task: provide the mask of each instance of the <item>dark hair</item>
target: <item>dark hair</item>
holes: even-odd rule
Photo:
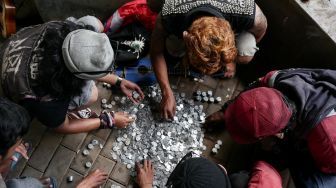
[[[38,96],[48,95],[52,97],[63,99],[70,99],[74,96],[80,95],[82,91],[82,88],[85,84],[85,80],[81,79],[77,77],[69,71],[65,65],[62,54],[62,44],[68,33],[75,30],[85,28],[85,29],[94,30],[94,28],[90,26],[85,26],[85,27],[66,21],[64,25],[60,28],[48,28],[45,34],[44,39],[39,47],[43,48],[42,59],[39,65],[38,86],[34,89]]]
[[[0,98],[0,155],[4,156],[12,146],[16,143],[18,139],[23,137],[27,132],[29,127],[30,122],[30,118],[28,112],[22,107],[8,100],[1,97]]]

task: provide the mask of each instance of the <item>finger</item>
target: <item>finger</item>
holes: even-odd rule
[[[152,162],[150,160],[148,163],[148,168],[151,169],[152,169]]]
[[[141,169],[140,163],[137,162],[136,165],[136,169],[137,173],[140,173],[140,169]]]
[[[137,85],[136,90],[140,95],[141,99],[144,99],[145,95],[144,97],[144,94],[139,86],[138,87]]]
[[[16,147],[15,150],[15,151],[20,152],[20,153],[25,151],[27,149],[22,145],[20,145]]]
[[[168,119],[168,115],[167,110],[164,110],[163,113],[165,121],[166,120]]]
[[[170,119],[174,118],[172,117],[174,116],[172,111],[168,111],[168,118]]]
[[[25,153],[21,153],[23,157],[27,160],[29,159],[27,152],[23,152]]]
[[[176,112],[176,103],[173,108],[173,116],[175,116]]]
[[[127,120],[126,121],[127,124],[129,124],[133,122],[134,122],[134,118],[132,116],[128,116]]]
[[[145,160],[146,168],[146,170],[148,170],[150,165],[149,163],[151,162],[149,160]]]
[[[133,103],[137,104],[137,102],[132,96],[128,96],[128,97]]]
[[[28,157],[26,148],[18,147],[17,146],[16,151],[22,155],[25,159],[29,159],[29,157]]]

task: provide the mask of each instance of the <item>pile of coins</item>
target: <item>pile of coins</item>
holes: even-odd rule
[[[217,140],[217,142],[214,146],[211,151],[213,155],[214,154],[217,154],[219,150],[222,145],[223,144],[221,140]]]
[[[210,90],[206,91],[197,90],[194,94],[194,100],[199,102],[212,103],[219,103],[223,100],[222,99],[221,97],[216,97],[213,95],[213,91]]]
[[[126,111],[131,114],[137,117],[136,121],[125,129],[119,129],[117,133],[116,140],[111,149],[111,154],[112,158],[125,164],[128,169],[131,169],[131,175],[135,176],[135,166],[136,162],[140,162],[145,159],[152,160],[155,170],[155,175],[153,185],[155,187],[165,187],[167,179],[181,158],[191,150],[200,155],[206,148],[203,144],[204,133],[201,128],[201,123],[205,122],[205,115],[202,105],[195,105],[193,99],[187,99],[183,93],[175,94],[177,105],[177,109],[176,114],[171,121],[163,121],[160,114],[159,106],[161,99],[161,92],[157,86],[152,86],[145,90],[146,96],[142,103],[137,105],[132,103],[128,100],[122,105],[120,101],[116,101],[119,105],[120,110]]]

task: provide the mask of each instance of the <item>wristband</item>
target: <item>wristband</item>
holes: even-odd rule
[[[115,85],[119,87],[120,87],[121,83],[123,79],[124,78],[118,77],[117,78]]]
[[[114,116],[114,112],[109,112],[103,111],[99,117],[100,121],[100,129],[105,129],[107,128],[111,129],[113,128],[115,123]]]

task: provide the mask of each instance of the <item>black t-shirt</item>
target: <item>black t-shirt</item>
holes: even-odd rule
[[[48,127],[51,128],[56,128],[64,122],[67,112],[69,104],[69,100],[54,100],[46,102],[33,99],[25,99],[21,101],[20,102],[20,103],[30,114],[32,118],[35,117],[42,123]]]
[[[230,23],[232,28],[236,32],[240,32],[249,29],[253,26],[255,17],[255,4],[254,0],[166,0],[163,6],[161,13],[162,20],[162,24],[167,33],[182,37],[183,31],[187,30],[194,20],[201,16],[208,15],[226,19]]]

